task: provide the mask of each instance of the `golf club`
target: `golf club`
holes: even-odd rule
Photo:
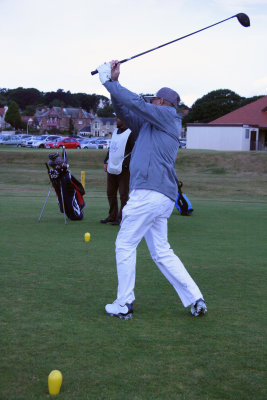
[[[49,197],[52,189],[52,184],[51,184],[47,197],[41,212],[39,217],[38,221],[39,223],[41,219],[45,208]]]
[[[64,214],[65,225],[67,223],[66,220],[66,215],[65,211],[64,198],[63,194],[62,185],[60,181],[60,188],[61,194],[62,206]]]
[[[120,64],[124,63],[133,59],[141,56],[158,49],[162,47],[166,46],[175,42],[183,39],[193,35],[202,31],[210,28],[214,26],[222,23],[228,20],[236,17],[241,25],[245,27],[249,27],[250,25],[250,20],[248,16],[246,14],[242,13],[238,13],[238,14],[223,20],[211,25],[184,36],[181,37],[166,43],[159,46],[143,52],[126,59],[119,61]],[[91,75],[94,75],[98,73],[98,72],[99,71],[95,70],[91,72]]]

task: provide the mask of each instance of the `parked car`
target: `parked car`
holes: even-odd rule
[[[16,145],[20,142],[20,138],[15,135],[8,135],[4,137],[1,142],[4,146],[5,145],[18,146]]]
[[[7,140],[10,136],[14,136],[13,135],[7,134],[1,134],[0,137],[0,144],[4,144],[2,143]]]
[[[29,141],[27,145],[28,147],[39,148],[45,148],[45,144],[56,139],[62,139],[62,136],[56,135],[39,135],[41,136],[36,136],[34,139]]]
[[[185,141],[181,141],[180,139],[179,144],[179,148],[186,148],[186,142]]]
[[[74,136],[70,136],[73,138],[79,141],[81,140],[79,139],[83,139],[86,137],[78,135],[72,135]]]
[[[32,136],[27,142],[26,146],[29,147],[33,147],[33,143],[35,143],[37,141],[41,141],[45,140],[48,135],[41,135],[37,136]]]
[[[61,136],[60,138],[56,138],[52,140],[48,140],[46,141],[44,146],[46,147],[44,148],[56,148],[56,144],[64,139]]]
[[[0,143],[1,145],[4,138],[4,135],[0,134]]]
[[[22,139],[20,146],[17,147],[27,147],[27,143],[35,138],[35,136],[29,135],[25,135]]]
[[[91,138],[87,138],[87,140],[94,143],[98,140],[104,140],[102,139],[98,139],[95,137],[89,137]]]
[[[54,144],[53,148],[61,148],[65,147],[67,149],[80,149],[81,147],[81,145],[79,141],[75,139],[70,137],[71,138],[66,138],[59,141]]]
[[[92,141],[91,141],[87,138],[82,138],[84,139],[79,139],[80,144],[82,149],[98,149],[98,145],[96,143],[92,143]]]
[[[100,149],[108,149],[109,147],[109,143],[110,145],[109,141],[105,140],[96,140],[95,142],[97,145],[99,150]]]

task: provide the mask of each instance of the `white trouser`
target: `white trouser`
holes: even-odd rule
[[[153,260],[164,275],[173,286],[185,307],[189,306],[197,300],[203,297],[198,287],[189,274],[180,260],[174,253],[169,244],[167,238],[167,220],[170,216],[174,206],[174,202],[169,198],[159,192],[148,190],[133,190],[127,203],[123,209],[121,227],[116,240],[116,256],[118,280],[117,301],[120,305],[131,303],[135,300],[134,292],[136,268],[136,248],[144,236]]]

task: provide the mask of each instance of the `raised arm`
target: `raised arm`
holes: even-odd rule
[[[104,64],[98,68],[101,82],[110,93],[117,111],[120,113],[124,113],[124,115],[120,114],[125,122],[127,122],[129,127],[131,127],[131,119],[135,118],[139,126],[143,122],[145,121],[151,124],[158,129],[166,132],[172,136],[176,137],[177,126],[178,122],[178,116],[175,109],[172,107],[160,107],[156,105],[148,103],[140,96],[122,86],[118,81],[120,73],[120,67],[119,62],[114,60],[109,63]],[[127,116],[128,121],[124,120]],[[177,119],[172,117],[177,116]]]
[[[178,115],[173,107],[162,107],[148,103],[140,96],[132,92],[120,85],[119,81],[107,81],[104,85],[111,95],[114,106],[117,107],[119,112],[123,112],[127,118],[130,118],[128,123],[130,128],[131,118],[135,118],[139,124],[145,121],[150,123],[159,130],[169,133],[172,137],[177,135],[172,133],[177,131]]]
[[[144,120],[138,117],[130,110],[125,106],[119,102],[117,101],[115,97],[111,96],[111,99],[114,110],[116,114],[125,124],[125,125],[131,129],[131,131],[138,132],[139,132],[140,129],[144,121]]]

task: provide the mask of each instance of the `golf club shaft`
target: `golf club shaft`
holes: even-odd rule
[[[66,223],[66,215],[65,211],[64,198],[63,196],[62,185],[60,181],[60,188],[61,194],[62,206],[64,214],[64,215],[65,225]]]
[[[235,17],[237,16],[235,15],[228,18],[218,22],[206,27],[189,34],[186,35],[171,41],[163,44],[151,49],[138,54],[126,59],[119,61],[120,64],[124,63],[133,59],[139,57],[148,53],[156,50],[173,43],[188,37],[217,25],[222,23],[226,21]],[[99,71],[95,70],[91,72],[91,75],[94,75],[98,73],[98,72]]]
[[[52,189],[52,184],[51,184],[47,197],[44,205],[38,220],[39,223],[42,217],[42,213],[43,214],[45,208],[49,197]]]

